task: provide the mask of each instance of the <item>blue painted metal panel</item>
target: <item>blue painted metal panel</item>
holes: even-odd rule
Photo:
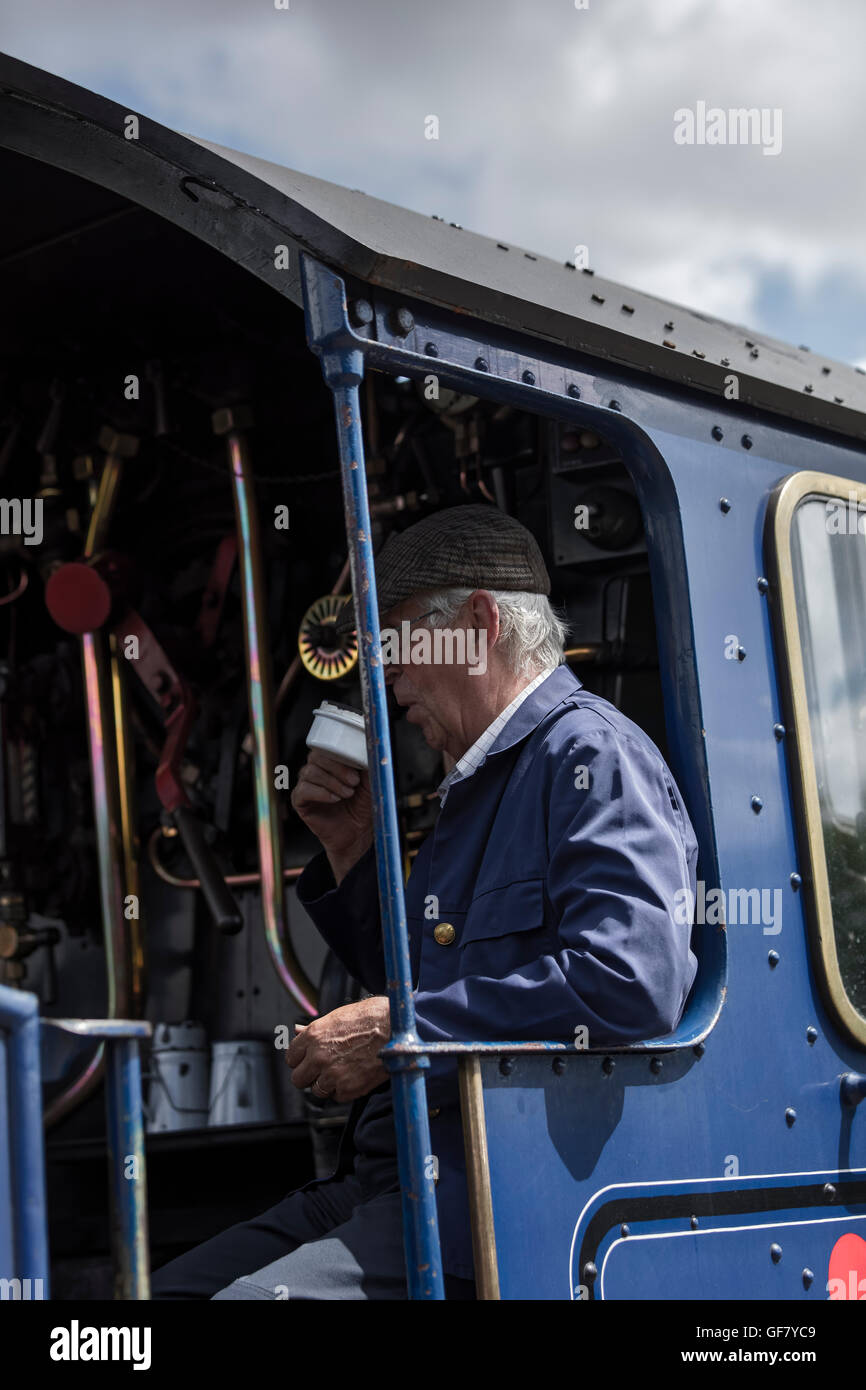
[[[799,426],[784,428],[731,401],[709,401],[494,327],[364,288],[374,310],[369,327],[354,331],[343,314],[341,348],[387,370],[412,375],[596,429],[620,449],[642,504],[651,567],[671,765],[685,797],[699,840],[705,919],[695,930],[701,969],[678,1032],[608,1058],[595,1053],[519,1054],[501,1062],[487,1052],[482,1062],[502,1297],[569,1298],[581,1283],[596,1298],[597,1265],[610,1231],[572,1253],[580,1213],[601,1193],[627,1183],[675,1188],[744,1173],[767,1175],[763,1197],[749,1187],[752,1216],[765,1209],[780,1223],[773,1189],[797,1174],[785,1220],[824,1220],[827,1207],[844,1200],[854,1223],[866,1212],[866,1109],[843,1104],[840,1077],[863,1069],[863,1055],[827,1016],[813,974],[801,899],[791,876],[799,871],[784,742],[773,734],[781,714],[767,598],[762,585],[764,524],[769,493],[791,472],[810,468],[864,481],[866,462],[862,449]],[[658,1298],[676,1285],[676,1241],[672,1238],[656,1248]],[[394,304],[410,309],[412,331],[394,334]],[[718,1297],[710,1277],[689,1289],[692,1297]],[[727,926],[712,917],[720,896]],[[421,1050],[403,1038],[405,1055]]]
[[[701,1296],[727,1300],[827,1300],[829,1281],[827,1273],[834,1243],[845,1233],[866,1233],[866,1215],[812,1218],[786,1222],[768,1221],[702,1230],[653,1235],[632,1234],[615,1240],[605,1255],[599,1274],[600,1299],[658,1300],[661,1294],[660,1271],[664,1271],[664,1298],[693,1300],[696,1289],[713,1291]]]

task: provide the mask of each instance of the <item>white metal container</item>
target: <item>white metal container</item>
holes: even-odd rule
[[[364,715],[349,707],[324,700],[314,712],[314,720],[306,739],[307,747],[319,749],[351,767],[363,770],[367,769],[367,755]]]
[[[215,1041],[212,1046],[212,1058],[209,1121],[209,1127],[255,1123],[274,1123],[278,1120],[273,1070],[275,1052],[272,1043],[262,1040]]]
[[[146,1112],[148,1133],[204,1128],[208,1125],[210,1056],[204,1027],[192,1020],[176,1024],[160,1023],[155,1025],[150,1064],[150,1085]]]

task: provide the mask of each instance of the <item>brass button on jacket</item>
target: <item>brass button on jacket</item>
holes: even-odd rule
[[[456,931],[452,924],[448,923],[440,923],[434,930],[433,935],[436,942],[444,947],[453,944],[456,938]]]

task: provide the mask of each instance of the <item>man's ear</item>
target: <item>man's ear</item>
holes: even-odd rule
[[[478,589],[470,597],[469,602],[473,625],[486,630],[488,644],[493,644],[497,640],[500,626],[498,605],[489,590]]]

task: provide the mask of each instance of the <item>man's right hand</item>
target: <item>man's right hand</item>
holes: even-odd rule
[[[297,783],[291,797],[291,804],[300,817],[321,843],[338,884],[372,844],[373,836],[369,774],[365,771],[357,771],[318,749],[311,749],[307,761],[300,770]]]

